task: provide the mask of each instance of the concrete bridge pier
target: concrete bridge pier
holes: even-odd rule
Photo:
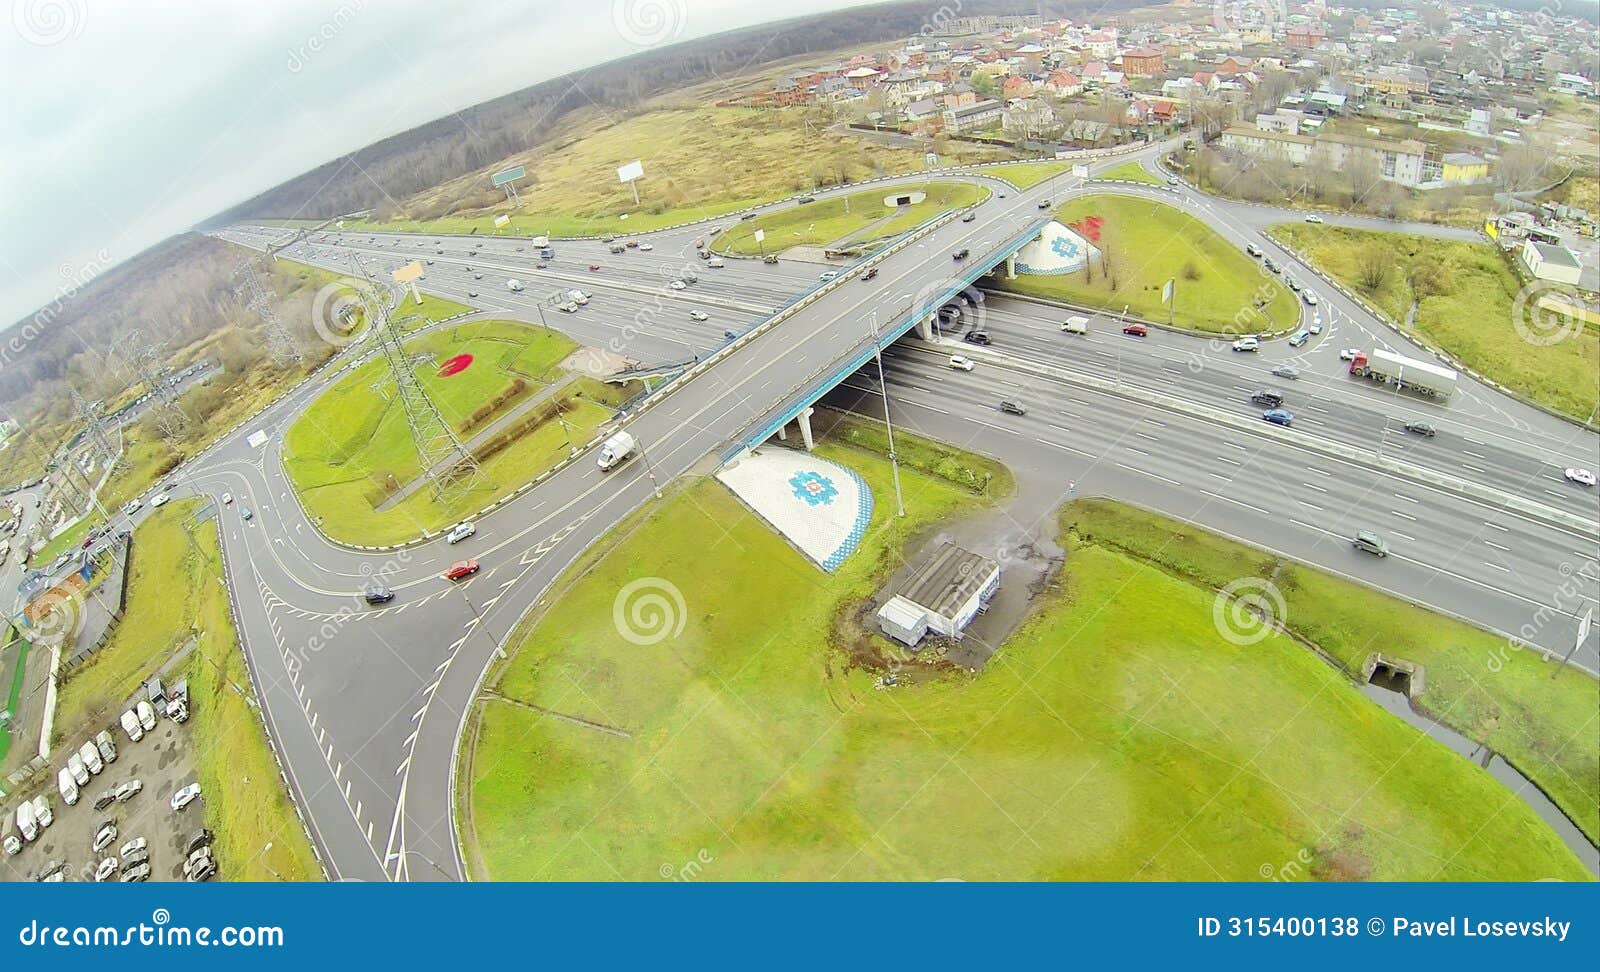
[[[934,323],[936,316],[936,312],[918,320],[916,326],[918,335],[921,340],[931,343],[935,341],[934,334]]]
[[[1013,254],[1005,259],[1005,273],[1006,279],[1012,279],[1016,277],[1015,266],[1015,255]]]
[[[806,406],[795,418],[799,428],[804,446],[807,451],[814,451],[814,441],[810,418],[814,411],[814,407]],[[777,436],[780,441],[787,441],[787,423],[778,427]]]

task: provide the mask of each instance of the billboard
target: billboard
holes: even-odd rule
[[[630,182],[641,178],[643,174],[642,161],[636,160],[621,166],[617,170],[617,174],[619,182]]]
[[[525,166],[520,165],[500,171],[494,174],[491,180],[493,186],[499,187],[524,178],[526,174]]]
[[[395,270],[392,275],[395,281],[401,283],[407,283],[423,277],[423,266],[418,262],[414,260],[409,263]]]
[[[498,228],[502,227],[508,224],[510,220],[509,215],[501,214],[495,217],[493,222],[495,227]]]

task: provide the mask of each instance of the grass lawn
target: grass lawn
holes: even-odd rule
[[[1490,244],[1449,241],[1403,234],[1291,223],[1271,227],[1272,234],[1305,254],[1315,264],[1398,322],[1405,320],[1413,300],[1418,302],[1415,332],[1424,342],[1449,353],[1471,368],[1555,410],[1580,419],[1589,418],[1600,399],[1600,331],[1589,327],[1573,329],[1565,339],[1540,347],[1522,339],[1514,326],[1513,307],[1521,283]],[[1367,265],[1383,268],[1377,287],[1368,287]]]
[[[1217,333],[1249,333],[1287,328],[1299,320],[1299,298],[1244,253],[1221,238],[1200,221],[1171,206],[1129,196],[1095,195],[1077,198],[1055,210],[1055,217],[1067,225],[1091,216],[1102,218],[1100,245],[1105,257],[1085,271],[1063,276],[1021,275],[996,285],[1021,294],[1064,300],[1119,312],[1127,305],[1130,314],[1163,323],[1168,320],[1168,310],[1161,300],[1163,285],[1170,279],[1176,280],[1176,326]],[[1254,306],[1259,301],[1266,301],[1259,311]]]
[[[1600,682],[1570,668],[1557,677],[1532,653],[1508,652],[1505,640],[1358,585],[1160,516],[1101,500],[1077,502],[1065,524],[1083,541],[1112,548],[1208,588],[1220,588],[1242,577],[1272,577],[1285,602],[1282,622],[1357,677],[1367,656],[1375,650],[1425,665],[1425,692],[1414,702],[1445,724],[1501,753],[1546,792],[1592,840],[1600,836]]]
[[[981,174],[992,175],[1010,182],[1020,189],[1027,189],[1070,169],[1073,163],[1069,161],[1040,161],[1015,163],[999,166],[993,166],[978,170]]]
[[[858,607],[894,568],[907,540],[983,501],[907,468],[908,517],[893,517],[888,465],[879,455],[825,441],[820,450],[860,472],[881,500],[860,550],[833,575],[820,575],[713,480],[696,482],[629,521],[577,562],[491,681],[468,739],[468,844],[478,878],[661,880],[696,860],[700,879],[1252,879],[1304,858],[1308,878],[1586,878],[1581,865],[1536,817],[1488,775],[1367,702],[1338,672],[1283,636],[1241,649],[1220,641],[1212,624],[1210,592],[1111,550],[1085,545],[1073,553],[1065,579],[981,675],[908,661],[890,690],[853,661],[884,643],[861,630]],[[662,579],[683,594],[683,632],[653,645],[625,642],[612,621],[620,588],[643,578]]]
[[[985,187],[962,183],[932,182],[916,186],[882,187],[786,209],[746,221],[739,221],[719,235],[711,245],[719,252],[746,255],[779,251],[795,245],[825,246],[838,241],[861,243],[906,231],[947,210],[964,208],[981,202],[990,194]],[[883,205],[885,195],[924,190],[927,198],[913,205],[892,209]],[[758,228],[766,233],[763,243],[758,244],[753,235]]]
[[[104,522],[96,513],[91,512],[63,533],[48,542],[37,552],[31,555],[31,563],[42,567],[47,565],[62,553],[77,549],[89,531]]]
[[[566,456],[568,432],[556,421],[547,421],[483,462],[479,485],[446,508],[425,488],[379,512],[377,507],[395,486],[409,483],[421,470],[410,433],[382,361],[372,360],[328,389],[288,430],[285,440],[285,465],[304,505],[327,534],[345,542],[373,545],[398,542],[441,527],[510,492]],[[463,440],[470,439],[562,374],[559,364],[577,345],[557,332],[509,321],[486,321],[460,325],[418,337],[406,343],[407,354],[427,356],[415,367],[424,387]],[[586,441],[611,415],[606,405],[616,405],[627,392],[582,378],[564,391],[563,409],[573,442]],[[437,377],[438,364],[458,354],[473,354],[473,366],[448,378]],[[473,422],[473,413],[497,400],[501,403]]]
[[[315,880],[322,876],[280,778],[257,714],[234,689],[250,693],[250,683],[228,610],[214,523],[203,524],[194,534],[194,546],[185,538],[183,525],[200,501],[176,501],[154,512],[134,533],[126,611],[107,644],[60,686],[54,725],[56,743],[82,732],[86,724],[114,723],[122,702],[191,637],[198,641],[181,670],[189,681],[194,715],[185,727],[194,744],[206,824],[218,834],[219,856],[229,864],[228,880],[251,881],[274,879],[273,871],[284,880]],[[264,856],[260,849],[270,841],[274,848]]]
[[[1162,185],[1163,181],[1152,174],[1137,162],[1127,162],[1093,176],[1091,181],[1102,180],[1116,180],[1129,181],[1155,185]]]
[[[807,123],[801,112],[738,108],[661,108],[613,121],[594,112],[575,112],[558,135],[531,153],[494,163],[492,170],[523,162],[531,176],[518,186],[519,203],[501,234],[579,236],[645,232],[668,225],[726,214],[801,191],[922,169],[925,157],[920,150],[885,146]],[[379,227],[388,230],[494,234],[493,216],[508,211],[503,192],[490,186],[487,169],[405,199],[398,210],[372,222],[347,223],[347,232]],[[641,201],[636,204],[628,187],[616,180],[616,168],[634,160],[643,160],[644,176],[636,183]],[[957,145],[957,163],[1005,157],[996,150]]]

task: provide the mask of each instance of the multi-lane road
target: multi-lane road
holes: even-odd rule
[[[982,305],[994,342],[971,373],[948,369],[949,350],[908,342],[887,355],[891,408],[910,427],[1002,457],[1023,475],[1076,484],[1077,493],[1117,496],[1206,525],[1503,631],[1525,632],[1532,643],[1563,652],[1595,586],[1565,595],[1574,568],[1594,560],[1594,537],[1331,454],[1319,442],[1383,454],[1594,521],[1595,496],[1559,479],[1563,464],[1594,465],[1596,437],[1467,381],[1450,405],[1434,405],[1342,376],[1338,346],[1404,345],[1352,303],[1324,293],[1325,332],[1300,350],[1270,341],[1260,354],[1237,354],[1224,343],[1155,330],[1145,341],[1124,337],[1114,322],[1097,317],[1084,337],[1059,332],[1065,309],[992,296]],[[263,711],[299,804],[332,875],[359,879],[455,879],[465,874],[454,833],[455,758],[466,709],[508,632],[571,560],[615,522],[651,497],[654,486],[738,442],[762,417],[868,336],[869,320],[893,321],[931,281],[949,274],[949,252],[965,245],[981,256],[1037,215],[1036,203],[1102,187],[1061,178],[1024,192],[978,176],[996,192],[971,223],[950,222],[879,262],[875,280],[843,279],[787,318],[724,355],[631,422],[646,456],[608,475],[581,460],[481,520],[477,536],[453,548],[438,540],[391,552],[356,551],[329,542],[305,519],[282,469],[282,431],[337,375],[337,368],[297,389],[179,472],[184,489],[238,497],[222,519],[223,543],[243,639]],[[716,222],[639,236],[654,249],[613,255],[598,241],[562,241],[546,270],[526,240],[376,234],[321,234],[284,255],[347,273],[353,253],[376,276],[414,258],[429,260],[423,288],[499,316],[539,322],[647,364],[702,359],[820,282],[817,264],[730,259],[717,270],[693,257],[693,242],[711,233]],[[1262,385],[1283,390],[1297,416],[1290,440],[1149,403],[1148,392],[1258,420],[1247,394]],[[1248,239],[1268,247],[1249,222],[1221,203],[1181,192],[1121,187],[1189,208],[1239,247]],[[1382,562],[1353,553],[1347,537],[1361,527],[1388,533],[1396,554]],[[575,286],[595,296],[575,314],[556,311],[547,296]],[[220,235],[260,250],[280,232],[239,226]],[[439,575],[462,556],[480,560],[482,573],[455,585]],[[853,408],[872,386],[857,375],[828,399]],[[392,604],[369,608],[358,595],[377,581],[397,591]],[[1410,439],[1400,426],[1424,416],[1441,430],[1432,440]],[[1002,396],[1027,402],[1026,417],[1006,417],[994,407]],[[1293,383],[1270,377],[1270,366],[1292,360],[1303,374]],[[667,286],[687,268],[700,278],[683,291]],[[1280,263],[1311,279],[1288,255],[1268,248]],[[1578,660],[1596,665],[1592,640]],[[257,430],[268,434],[259,448],[245,438]]]

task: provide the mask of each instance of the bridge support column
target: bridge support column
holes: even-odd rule
[[[916,325],[919,338],[922,340],[930,343],[934,341],[933,323],[935,315],[931,314],[926,317],[918,320]]]
[[[781,441],[787,441],[786,425],[778,426],[777,433],[777,438]]]
[[[1015,254],[1006,258],[1005,265],[1005,274],[1007,279],[1012,279],[1016,277],[1015,268]]]
[[[814,409],[808,405],[797,415],[797,420],[804,445],[807,451],[814,451],[814,442],[810,419]]]

